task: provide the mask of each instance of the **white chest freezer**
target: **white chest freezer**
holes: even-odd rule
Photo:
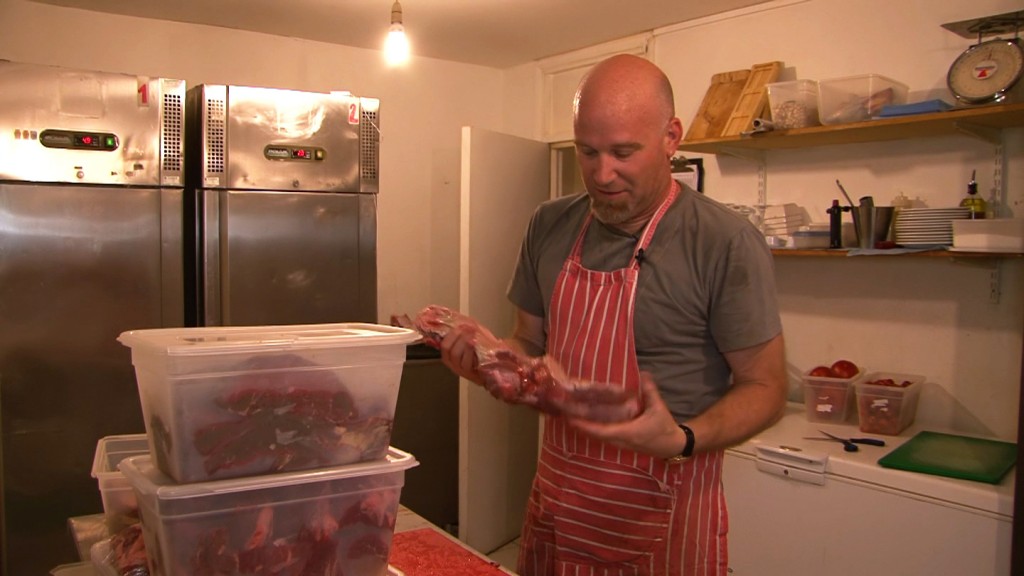
[[[726,452],[723,476],[729,513],[729,565],[732,576],[791,576],[798,573],[819,576],[858,576],[868,574],[911,576],[960,575],[983,576],[1010,576],[1013,495],[1015,470],[1011,470],[997,485],[880,467],[876,461],[921,431],[914,425],[898,436],[873,435],[860,432],[855,424],[834,425],[808,422],[802,404],[790,404],[783,420],[753,439]],[[821,435],[819,429],[844,437],[874,437],[886,440],[886,447],[859,445],[858,452],[845,452],[842,443],[804,439]]]

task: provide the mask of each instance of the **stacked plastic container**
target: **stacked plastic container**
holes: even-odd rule
[[[775,129],[789,129],[816,126],[820,124],[818,114],[818,83],[813,80],[802,79],[798,80],[772,83],[766,85],[771,116]]]
[[[854,377],[842,378],[812,375],[811,370],[802,374],[805,410],[807,419],[812,422],[831,423],[836,424],[843,423],[849,418],[854,401],[854,384],[863,377],[863,371],[859,371]]]
[[[350,323],[288,326],[158,329],[126,332],[118,339],[131,349],[146,427],[147,453],[122,459],[118,467],[136,497],[150,575],[190,574],[318,573],[384,576],[406,470],[418,464],[413,456],[389,445],[406,347],[419,337],[412,330],[373,324]]]
[[[807,79],[770,83],[766,86],[770,111],[774,128],[780,130],[860,122],[870,120],[878,116],[886,106],[906,104],[909,86],[890,78],[876,74],[862,74],[816,81]]]
[[[890,78],[876,74],[857,75],[818,81],[818,107],[819,119],[822,124],[829,125],[867,121],[878,115],[886,106],[905,104],[907,100],[908,86]]]
[[[98,482],[103,507],[106,526],[112,534],[138,521],[137,503],[134,491],[124,476],[118,469],[120,462],[129,457],[148,454],[148,442],[145,434],[107,436],[99,440],[94,457],[92,475]]]
[[[855,384],[858,411],[859,429],[866,433],[890,435],[897,435],[914,423],[921,388],[926,379],[923,375],[885,372],[874,372],[866,375],[864,379]]]

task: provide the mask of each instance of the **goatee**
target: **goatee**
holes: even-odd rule
[[[599,202],[591,198],[591,210],[596,218],[605,224],[612,225],[620,224],[626,221],[630,215],[629,207],[625,205],[606,202]]]

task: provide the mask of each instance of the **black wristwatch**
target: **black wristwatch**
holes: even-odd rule
[[[680,423],[679,425],[686,437],[686,443],[681,453],[675,456],[668,458],[668,461],[673,462],[679,462],[687,460],[692,456],[695,445],[695,439],[693,431],[685,424]]]

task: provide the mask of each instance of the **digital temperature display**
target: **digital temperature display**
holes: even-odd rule
[[[112,151],[118,149],[118,139],[115,134],[77,131],[59,130],[48,129],[43,131],[39,137],[39,141],[44,147],[55,148],[83,150]]]
[[[324,149],[316,147],[311,147],[280,145],[269,145],[264,148],[264,157],[270,160],[320,161],[324,160],[326,153]]]

